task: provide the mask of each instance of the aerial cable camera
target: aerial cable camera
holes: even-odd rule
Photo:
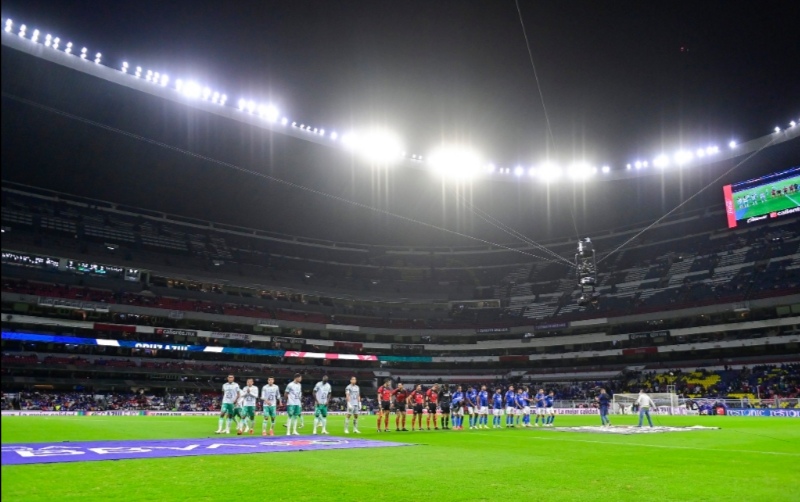
[[[595,252],[593,244],[589,238],[585,238],[578,241],[577,250],[575,257],[575,262],[578,286],[580,292],[577,301],[579,306],[597,305],[599,294],[596,290],[597,282],[597,269],[595,257]]]

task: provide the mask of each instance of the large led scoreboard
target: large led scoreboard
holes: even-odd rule
[[[794,214],[800,214],[800,167],[794,167],[785,171],[774,173],[723,187],[727,218],[729,228],[734,228],[741,224],[749,224],[760,221],[769,220]]]

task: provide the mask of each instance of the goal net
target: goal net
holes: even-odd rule
[[[611,413],[616,414],[634,414],[633,408],[638,399],[639,394],[618,393],[613,395],[612,400]],[[670,414],[676,413],[679,406],[679,399],[676,393],[648,393],[650,397],[659,409],[659,411],[665,411]]]

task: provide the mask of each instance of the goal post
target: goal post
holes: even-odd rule
[[[613,414],[633,414],[633,406],[638,399],[639,393],[618,393],[613,395],[612,400],[612,404],[610,412]],[[667,409],[669,414],[674,414],[679,406],[679,399],[677,393],[648,393],[649,396],[660,410]]]

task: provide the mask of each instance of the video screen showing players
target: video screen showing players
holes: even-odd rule
[[[723,187],[729,228],[734,228],[741,224],[748,224],[800,213],[800,167],[794,167],[785,171],[774,173]]]

